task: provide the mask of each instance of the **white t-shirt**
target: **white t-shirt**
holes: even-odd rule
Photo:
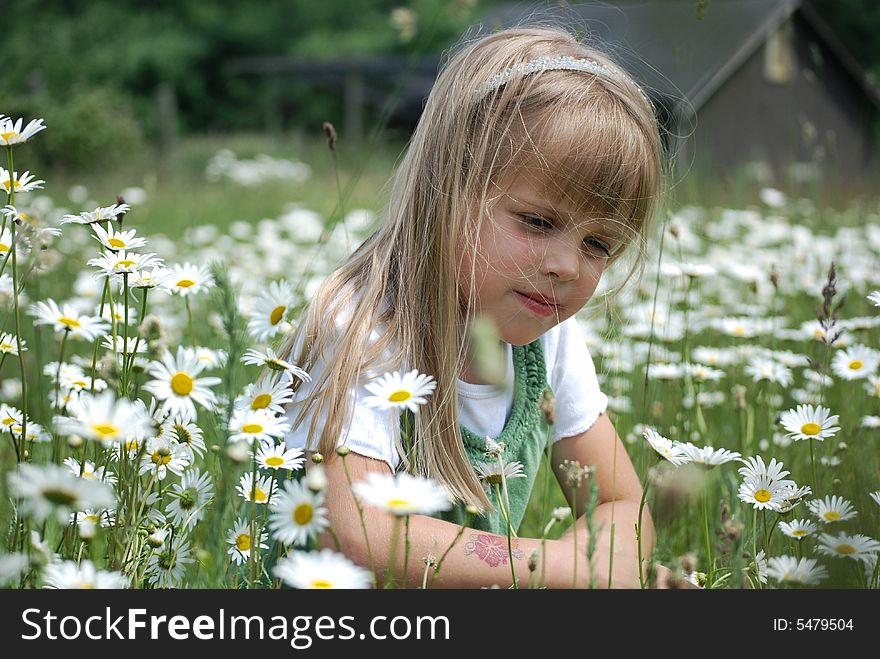
[[[551,329],[540,338],[547,370],[548,382],[555,396],[556,422],[554,426],[554,441],[579,434],[589,429],[607,406],[607,396],[600,390],[593,363],[577,321],[572,317]],[[354,453],[384,461],[395,471],[399,461],[396,444],[399,433],[399,413],[395,410],[378,410],[361,403],[369,394],[364,386],[369,380],[350,392],[350,399],[354,404],[352,421],[343,431],[338,445],[346,445]],[[506,386],[467,383],[459,379],[456,383],[459,422],[479,436],[496,437],[500,435],[512,410],[514,373],[511,344],[505,344],[507,355]],[[286,407],[286,417],[293,424],[301,408],[302,402],[311,392],[314,384],[320,377],[323,365],[319,361],[311,371],[312,383],[304,382],[296,393],[295,400]],[[311,419],[307,418],[297,427],[292,429],[284,438],[287,447],[315,450],[318,438],[309,441],[308,432]]]

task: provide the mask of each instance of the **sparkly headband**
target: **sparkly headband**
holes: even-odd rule
[[[475,99],[480,100],[517,76],[525,76],[540,72],[551,70],[561,70],[580,71],[589,73],[619,82],[623,81],[623,76],[618,72],[605,65],[589,59],[577,59],[570,56],[551,57],[541,56],[528,62],[512,66],[493,76],[485,83],[479,86],[474,92]],[[641,95],[649,106],[653,106],[646,94],[636,85]]]

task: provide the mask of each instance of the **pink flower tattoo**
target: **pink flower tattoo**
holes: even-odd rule
[[[483,534],[475,534],[470,536],[470,540],[466,544],[464,549],[465,555],[475,554],[482,560],[494,568],[500,565],[507,565],[509,556],[507,546],[498,538]],[[517,548],[517,541],[513,539],[511,553],[514,558],[521,559],[524,555],[522,551]]]

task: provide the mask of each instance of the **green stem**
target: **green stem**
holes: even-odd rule
[[[713,564],[711,544],[709,529],[708,501],[707,492],[707,487],[704,485],[702,493],[702,507],[704,526],[704,535],[707,558],[707,576],[706,589],[712,589]]]
[[[194,328],[192,310],[191,311],[190,296],[188,295],[184,298],[187,312],[191,345],[195,348],[197,344],[196,344]]]
[[[357,497],[353,497],[357,508],[360,522],[364,537],[368,560],[368,565],[371,572],[375,573],[375,566],[371,550],[371,547],[364,517],[364,510],[362,505]],[[346,455],[341,456],[343,468],[349,489],[352,490],[352,483],[346,460]]]
[[[392,542],[389,555],[389,562],[385,572],[383,588],[386,589],[394,588],[396,581],[396,562],[397,548],[399,539],[400,521],[400,517],[395,514],[394,518],[392,534]]]

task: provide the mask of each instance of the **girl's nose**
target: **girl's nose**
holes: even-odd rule
[[[571,240],[556,240],[549,244],[542,260],[542,273],[546,275],[554,275],[561,281],[569,281],[577,279],[579,275],[580,258],[579,245],[573,245]]]

